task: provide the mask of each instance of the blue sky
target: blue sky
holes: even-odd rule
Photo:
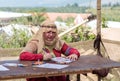
[[[91,6],[95,6],[97,0],[0,0],[0,7],[36,7],[40,6],[47,7],[53,7],[64,6],[68,4],[72,4],[77,3],[80,5],[90,5],[91,3]],[[120,2],[120,0],[100,0],[104,3],[106,3],[113,2],[111,3]]]

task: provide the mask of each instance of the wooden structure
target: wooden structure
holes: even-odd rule
[[[53,76],[66,75],[73,74],[88,73],[93,71],[94,70],[98,70],[102,68],[111,68],[115,67],[113,68],[117,67],[116,68],[120,67],[120,63],[118,62],[117,62],[107,59],[101,57],[96,55],[86,55],[88,56],[84,55],[86,56],[81,56],[78,60],[78,61],[73,62],[69,64],[68,65],[67,63],[68,67],[61,69],[52,69],[44,68],[36,67],[32,67],[32,63],[35,61],[24,61],[14,60],[8,61],[10,60],[6,61],[0,61],[0,64],[9,63],[19,63],[17,64],[21,63],[26,65],[28,66],[22,67],[6,66],[4,67],[6,67],[11,70],[5,71],[0,71],[0,80],[15,79],[22,78],[26,78],[41,77],[46,77]],[[55,63],[53,62],[48,62],[51,63]]]

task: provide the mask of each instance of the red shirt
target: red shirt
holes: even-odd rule
[[[63,54],[66,56],[68,56],[72,54],[76,54],[79,58],[80,54],[77,49],[73,48],[72,48],[66,44],[64,43],[61,49],[62,50],[55,50],[57,49],[53,48],[53,53],[54,53],[56,57],[60,57],[62,53]],[[41,54],[36,54],[28,52],[22,52],[20,55],[20,60],[27,60],[31,61],[38,60],[38,59],[43,60],[43,55]]]

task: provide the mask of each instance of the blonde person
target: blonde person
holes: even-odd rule
[[[38,31],[28,42],[25,47],[22,51],[20,55],[20,60],[30,61],[45,60],[49,60],[54,57],[61,57],[61,54],[63,54],[68,58],[73,60],[77,60],[79,58],[80,54],[77,49],[73,48],[69,46],[64,42],[59,39],[58,34],[57,28],[55,24],[53,23],[55,22],[50,21],[46,21],[42,23],[39,30]],[[66,76],[52,76],[54,77],[49,77],[45,78],[47,77],[33,78],[27,78],[27,81],[66,81]],[[46,52],[43,51],[45,50]]]

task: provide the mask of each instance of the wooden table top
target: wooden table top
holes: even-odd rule
[[[100,57],[96,55],[85,55],[87,56],[82,56],[76,61],[68,64],[66,65],[70,65],[68,67],[61,69],[52,69],[44,68],[32,67],[32,63],[35,61],[24,61],[14,60],[8,61],[10,60],[4,61],[0,61],[0,65],[6,63],[20,63],[28,65],[29,66],[24,67],[20,67],[6,66],[4,66],[8,68],[11,70],[5,71],[0,71],[0,80],[9,79],[25,78],[41,77],[56,76],[62,75],[75,74],[86,73],[94,71],[92,70],[97,70],[105,68],[119,68],[120,66],[120,62],[116,62],[111,60]]]

